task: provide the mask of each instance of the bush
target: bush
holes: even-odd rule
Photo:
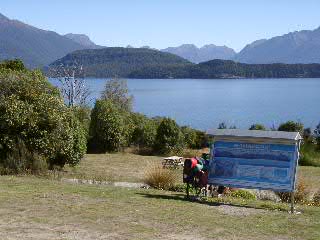
[[[81,124],[83,128],[85,131],[87,139],[89,138],[89,132],[91,117],[91,110],[89,107],[85,106],[75,106],[77,107],[73,107],[72,109],[75,116]]]
[[[278,131],[297,132],[299,132],[303,137],[303,133],[304,127],[302,123],[291,121],[287,121],[287,122],[280,124],[279,129],[278,127]]]
[[[140,117],[139,121],[135,121],[135,128],[132,134],[132,142],[134,145],[138,145],[140,147],[153,147],[155,143],[156,133],[157,135],[157,129],[158,125],[157,124],[154,120],[150,119],[143,115]],[[136,114],[132,115],[135,116],[135,120],[138,120]]]
[[[163,154],[176,153],[182,150],[184,146],[184,142],[183,135],[175,121],[169,118],[164,118],[157,129],[157,131],[154,148],[157,153]]]
[[[219,122],[218,129],[227,129],[227,124],[225,122],[221,122],[220,124]]]
[[[55,165],[74,164],[78,163],[83,156],[86,150],[86,143],[85,134],[80,123],[74,116],[72,110],[65,106],[58,90],[52,86],[42,74],[40,71],[22,71],[2,70],[0,73],[0,144],[1,148],[0,157],[0,162],[10,168],[12,159],[18,141],[22,141],[28,151],[33,155],[38,154],[45,159],[51,168]],[[30,169],[30,165],[25,165]]]
[[[27,70],[24,65],[23,61],[19,59],[14,59],[16,60],[7,60],[0,63],[0,70],[7,69],[9,69],[13,71],[27,71]]]
[[[149,166],[145,173],[145,175],[144,182],[150,186],[154,188],[167,190],[171,189],[175,186],[177,181],[177,177],[176,173],[172,170],[164,168],[160,165],[152,164],[154,165]]]
[[[319,206],[320,206],[320,188],[314,195],[312,200],[313,200],[314,205]]]
[[[3,161],[1,165],[1,175],[9,174],[13,174],[24,173],[28,171],[30,171],[33,173],[40,173],[46,171],[48,168],[46,160],[38,154],[34,152],[29,151],[26,147],[25,143],[20,139],[16,139],[15,144],[14,142],[14,147]]]
[[[254,124],[250,126],[249,130],[266,130],[265,126],[264,126],[261,124]]]
[[[183,126],[182,128],[181,126],[181,131],[184,137],[184,142],[186,146],[186,147],[194,149],[195,147],[196,149],[197,141],[197,131],[189,127],[185,126]]]
[[[294,193],[294,197],[295,203],[305,203],[309,201],[309,197],[310,193],[308,190],[308,188],[303,178],[299,178],[298,180],[298,184],[297,185],[296,190]],[[277,194],[280,198],[282,202],[286,202],[287,203],[291,202],[291,193],[289,192],[277,192]]]
[[[255,194],[252,193],[246,190],[241,189],[237,189],[239,190],[232,191],[230,195],[231,197],[240,198],[241,198],[249,200],[255,200],[256,198]]]
[[[114,105],[111,101],[107,100],[97,100],[91,114],[90,133],[90,151],[103,153],[113,151],[118,151],[125,143],[125,125],[122,113],[117,106]]]
[[[305,142],[305,143],[301,145],[301,156],[299,160],[299,165],[306,166],[311,166],[320,167],[320,153],[318,150],[316,145],[311,142]]]

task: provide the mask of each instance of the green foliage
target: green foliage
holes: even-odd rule
[[[320,122],[316,127],[316,129],[314,131],[316,142],[318,149],[319,151],[320,149]]]
[[[174,120],[173,120],[169,118],[164,118],[160,124],[157,130],[157,133],[155,141],[155,145],[154,147],[156,151],[162,154],[167,154],[181,151],[184,146],[184,142],[183,135],[179,127]]]
[[[84,130],[85,130],[87,140],[89,137],[89,130],[91,118],[90,118],[91,113],[91,109],[87,106],[75,106],[77,107],[73,107],[72,110],[75,116],[81,124]]]
[[[16,60],[7,60],[0,63],[0,71],[4,69],[9,69],[15,71],[26,71],[26,69],[22,60],[18,59],[14,59]]]
[[[1,175],[11,174],[24,173],[27,171],[30,171],[34,173],[40,173],[48,169],[47,163],[45,159],[35,152],[31,152],[27,149],[25,144],[21,139],[17,138],[13,143],[14,147],[3,160],[0,172]]]
[[[203,148],[208,147],[209,139],[205,132],[194,129],[189,127],[184,126],[182,127],[181,128],[181,132],[183,133],[185,145],[188,148],[195,149],[199,149]]]
[[[122,110],[125,111],[131,111],[132,109],[132,103],[133,97],[129,95],[129,93],[126,80],[121,79],[113,78],[106,83],[104,91],[102,93],[101,99],[104,100],[109,100],[111,101]]]
[[[300,150],[301,156],[299,160],[299,164],[303,166],[311,166],[320,167],[320,151],[318,150],[316,145],[311,142],[305,142],[305,143],[301,145],[301,152]]]
[[[181,127],[181,128],[184,138],[184,140],[186,147],[191,148],[195,148],[197,144],[197,131],[189,127],[185,126]]]
[[[248,190],[239,189],[237,190],[236,190],[232,192],[231,193],[231,197],[240,198],[246,199],[249,200],[254,200],[256,199],[256,195],[251,192],[247,191]]]
[[[201,131],[198,131],[197,129],[196,134],[197,134],[196,145],[194,147],[195,149],[199,149],[208,147],[211,142],[212,138],[211,140],[210,138],[205,132]]]
[[[114,105],[111,101],[105,100],[97,100],[91,114],[90,133],[90,151],[98,152],[102,152],[117,151],[124,145],[125,141],[125,121],[122,113],[118,107]]]
[[[157,135],[157,129],[158,125],[156,121],[150,119],[143,115],[136,114],[132,114],[132,115],[135,119],[135,126],[136,126],[132,134],[132,140],[133,144],[140,146],[153,147],[155,143],[156,133]]]
[[[250,126],[249,130],[266,130],[265,126],[264,126],[261,124],[254,124]]]
[[[19,138],[29,152],[33,155],[38,154],[45,159],[50,167],[55,165],[74,164],[78,163],[86,151],[86,143],[85,134],[79,122],[74,116],[72,110],[66,107],[57,89],[51,86],[45,77],[38,71],[0,71],[0,142],[1,148],[0,158],[3,165],[8,165],[7,161],[14,152]],[[31,167],[28,164],[24,166]]]
[[[302,136],[303,134],[303,130],[304,128],[302,123],[298,122],[291,121],[287,121],[287,122],[280,124],[279,128],[278,126],[278,131],[296,132],[299,132]]]
[[[218,129],[227,129],[227,126],[225,122],[221,122],[220,124],[219,122]]]

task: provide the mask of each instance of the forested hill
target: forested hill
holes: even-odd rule
[[[145,68],[130,74],[129,77],[134,78],[199,78],[203,79],[224,78],[295,78],[302,77],[309,78],[320,77],[320,64],[247,64],[239,63],[229,60],[210,60],[212,61],[205,62],[195,65],[179,66],[181,67],[173,66],[169,66],[165,68]]]
[[[205,78],[209,79],[216,78],[275,78],[320,77],[320,64],[249,64],[239,63],[229,60],[213,60],[197,64],[194,64],[180,57],[169,53],[165,53],[155,50],[143,48],[104,48],[102,49],[79,50],[67,55],[51,64],[50,68],[54,69],[56,67],[62,65],[66,66],[70,65],[79,64],[83,66],[84,72],[87,77],[115,77],[138,78]]]
[[[231,78],[235,77],[246,78],[286,78],[309,77],[320,77],[320,64],[284,64],[280,63],[270,64],[250,64],[238,63],[233,61],[227,60],[213,60],[207,62],[201,63],[194,67],[194,68],[191,72],[192,77],[203,78]]]
[[[53,69],[60,65],[68,66],[76,64],[81,66],[82,64],[84,72],[87,77],[129,77],[134,72],[138,72],[143,74],[144,70],[142,69],[159,69],[156,71],[161,71],[162,68],[167,72],[173,72],[177,71],[172,69],[178,69],[193,65],[189,61],[175,55],[168,53],[166,53],[155,50],[143,48],[130,48],[113,47],[109,48],[81,50],[75,51],[56,61],[49,65],[49,68]]]

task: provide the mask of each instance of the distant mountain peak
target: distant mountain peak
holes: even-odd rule
[[[19,58],[24,62],[27,67],[32,68],[44,66],[64,56],[68,53],[72,52],[76,50],[89,48],[55,32],[40,29],[17,20],[12,20],[0,13],[0,60]]]
[[[286,34],[279,36],[273,37],[269,39],[263,39],[255,41],[248,45],[243,49],[239,52],[235,58],[236,61],[246,63],[255,63],[259,64],[278,63],[285,63],[289,64],[298,63],[320,63],[320,28],[313,30],[306,30],[290,32]]]
[[[9,21],[10,19],[2,14],[0,12],[0,21]]]
[[[225,46],[218,46],[214,44],[208,44],[203,46],[199,48],[193,44],[183,44],[177,47],[169,47],[165,49],[161,50],[162,51],[172,53],[184,58],[194,63],[204,62],[207,61],[215,59],[231,59],[235,56],[236,52],[232,49]]]
[[[98,47],[97,46],[87,35],[83,34],[77,34],[69,33],[65,35],[64,36],[68,38],[85,47],[92,48]]]

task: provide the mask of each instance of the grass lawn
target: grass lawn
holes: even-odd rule
[[[299,215],[293,215],[286,213],[290,206],[266,201],[246,200],[228,198],[223,200],[225,204],[220,204],[221,200],[211,198],[209,202],[195,202],[185,201],[184,194],[179,193],[148,189],[132,189],[99,185],[78,185],[44,178],[28,176],[0,176],[0,239],[117,239],[224,239],[228,240],[245,239],[275,239],[320,239],[320,207],[298,206],[298,210],[303,213]],[[65,177],[80,176],[89,178],[96,176],[106,179],[110,177],[115,181],[142,181],[144,171],[143,166],[150,161],[162,162],[160,157],[146,157],[126,153],[122,154],[87,155],[85,160],[76,169],[66,168]],[[308,167],[300,167],[300,174],[304,176],[306,180],[319,184],[320,168]]]
[[[1,239],[263,239],[320,239],[320,208],[310,207],[298,207],[303,213],[299,215],[291,215],[284,211],[269,210],[274,203],[256,201],[246,202],[247,207],[239,207],[240,201],[236,200],[231,204],[220,205],[213,200],[212,204],[185,201],[183,194],[155,190],[131,189],[102,186],[73,185],[57,181],[33,177],[22,177],[2,176],[0,183],[0,233]]]
[[[116,153],[114,154],[89,154],[85,156],[85,157],[79,165],[75,167],[66,167],[65,170],[64,177],[72,177],[82,179],[89,179],[107,181],[115,181],[138,182],[142,182],[144,175],[145,171],[150,164],[161,164],[163,158],[154,156],[145,156],[137,155],[129,153]]]

